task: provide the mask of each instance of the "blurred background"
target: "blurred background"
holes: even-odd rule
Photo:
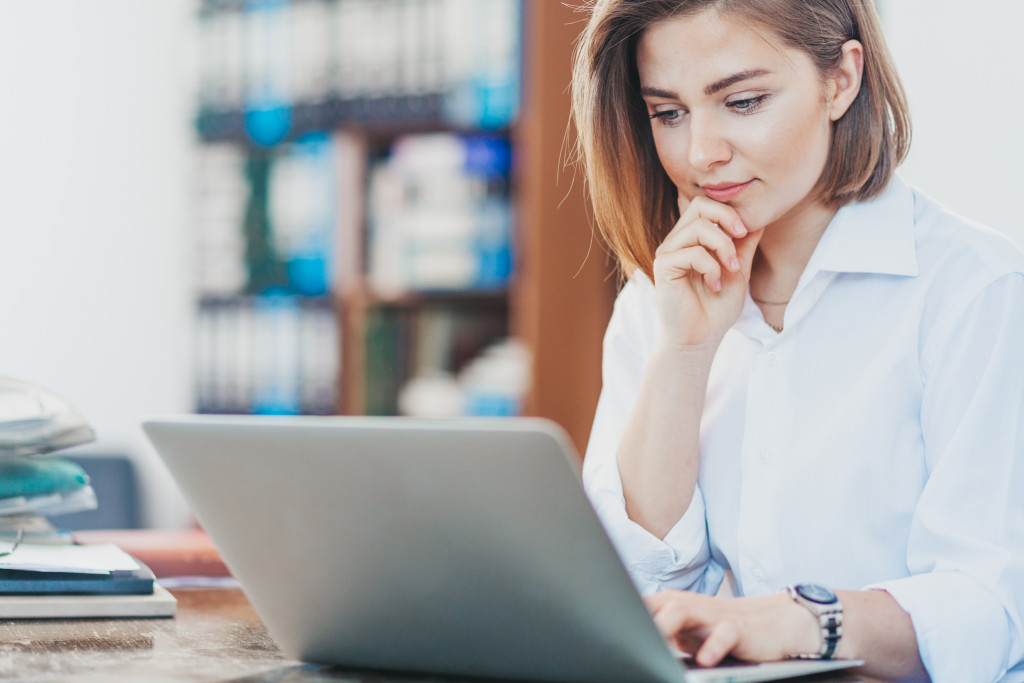
[[[39,383],[73,402],[98,431],[99,441],[78,451],[82,458],[119,458],[131,463],[136,503],[123,525],[179,528],[191,524],[188,511],[138,427],[142,415],[187,412],[290,414],[543,415],[562,423],[582,451],[600,386],[600,341],[617,285],[604,251],[593,242],[579,184],[562,164],[568,112],[569,57],[581,18],[557,0],[164,0],[148,4],[129,0],[1,1],[0,9],[0,267],[0,373]],[[1016,122],[1024,102],[1012,33],[1024,20],[1024,5],[979,0],[969,13],[951,0],[877,0],[909,96],[916,133],[902,176],[941,202],[1024,243],[1024,224],[1016,210],[1024,131]]]

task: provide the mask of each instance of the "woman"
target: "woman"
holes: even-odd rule
[[[1024,655],[1024,379],[1024,258],[1008,240],[950,214],[894,176],[911,139],[906,103],[869,0],[598,0],[579,43],[574,75],[573,111],[596,221],[627,277],[605,337],[604,385],[584,466],[587,491],[666,637],[707,666],[730,654],[751,661],[801,656],[863,658],[871,675],[951,681],[996,681]],[[713,599],[728,571],[735,600]]]

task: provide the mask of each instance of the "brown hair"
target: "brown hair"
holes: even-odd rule
[[[872,0],[595,0],[584,5],[591,16],[577,44],[572,81],[572,117],[577,130],[576,161],[583,167],[598,228],[627,276],[637,267],[653,279],[653,259],[657,246],[679,217],[676,190],[658,160],[645,105],[641,98],[636,62],[636,45],[646,28],[663,19],[688,16],[709,8],[722,12],[740,14],[772,31],[784,45],[808,54],[824,78],[840,64],[843,43],[854,38],[864,45],[864,70],[859,94],[844,115],[834,123],[830,154],[818,187],[825,204],[835,207],[876,197],[884,190],[909,148],[911,129],[905,94],[887,48]]]

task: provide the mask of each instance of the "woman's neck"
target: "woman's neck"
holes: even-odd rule
[[[754,258],[750,283],[751,296],[759,303],[771,303],[778,305],[788,303],[811,256],[836,211],[817,202],[796,207],[786,215],[766,227]]]

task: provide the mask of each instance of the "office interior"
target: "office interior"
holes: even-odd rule
[[[193,412],[287,414],[540,415],[560,423],[583,451],[600,386],[600,342],[618,284],[617,273],[592,231],[581,180],[567,163],[568,83],[573,39],[582,26],[579,14],[557,0],[163,0],[156,4],[123,0],[8,1],[0,5],[0,90],[6,98],[0,158],[0,374],[40,384],[71,401],[96,429],[97,442],[72,451],[77,458],[118,458],[130,464],[137,508],[120,525],[178,530],[194,524],[188,510],[138,425],[144,415]],[[1024,5],[981,0],[967,12],[949,0],[876,0],[911,103],[915,140],[901,176],[945,204],[1024,243],[1024,225],[1018,209],[1024,140],[1015,29],[1024,22]]]

